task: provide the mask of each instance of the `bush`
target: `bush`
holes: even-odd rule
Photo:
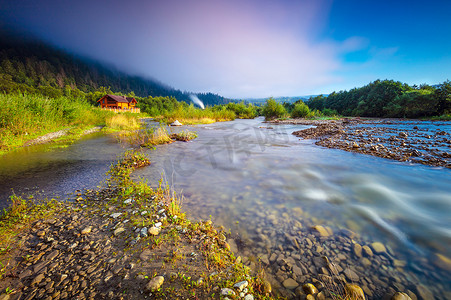
[[[309,107],[303,102],[302,101],[299,103],[295,103],[293,108],[291,112],[291,117],[294,118],[304,118],[309,115],[310,111]]]
[[[265,120],[269,120],[279,118],[281,118],[287,115],[287,111],[283,105],[277,102],[272,98],[269,98],[266,102],[262,109],[262,113],[265,118]]]

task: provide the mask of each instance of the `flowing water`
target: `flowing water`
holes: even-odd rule
[[[162,175],[174,189],[184,194],[182,209],[195,219],[210,219],[229,229],[233,237],[227,241],[242,257],[244,262],[253,267],[263,266],[275,287],[282,283],[280,290],[289,297],[294,291],[283,288],[283,283],[288,277],[300,284],[317,280],[327,282],[326,276],[343,276],[363,287],[366,295],[377,299],[396,291],[410,291],[427,298],[432,294],[439,299],[450,298],[451,216],[451,170],[395,161],[316,146],[312,141],[300,140],[290,133],[308,127],[303,125],[271,125],[255,119],[194,126],[188,129],[198,132],[199,137],[191,142],[180,142],[160,146],[148,151],[152,164],[133,173],[134,178],[147,179],[151,185],[156,186]],[[0,206],[5,207],[12,188],[16,193],[43,192],[45,196],[66,194],[80,188],[93,188],[99,184],[110,164],[122,150],[113,137],[98,134],[90,136],[66,148],[52,149],[42,145],[26,149],[0,157]],[[365,248],[361,256],[355,249],[355,244],[366,246],[379,241],[387,248],[381,253],[371,253]],[[321,225],[333,231],[321,237],[311,228],[316,225]],[[324,268],[318,258],[325,257],[337,267],[333,270]]]
[[[39,198],[58,198],[66,199],[71,197],[71,193],[79,189],[92,189],[99,185],[104,178],[111,164],[123,150],[114,137],[105,135],[101,133],[96,133],[85,137],[72,145],[64,146],[53,143],[44,144],[20,149],[0,157],[0,209],[5,208],[9,205],[8,199],[11,194],[40,196]]]
[[[259,258],[277,283],[292,276],[293,267],[280,264],[280,255],[285,259],[303,257],[308,258],[297,265],[303,270],[293,277],[299,283],[313,279],[306,273],[327,274],[317,265],[311,268],[313,257],[326,255],[330,260],[341,253],[336,263],[344,269],[351,264],[356,266],[355,272],[361,276],[357,281],[377,299],[385,294],[376,287],[403,291],[408,289],[416,293],[425,286],[438,298],[448,298],[450,280],[449,265],[444,266],[436,254],[451,258],[451,170],[398,162],[375,157],[319,147],[311,141],[301,141],[290,133],[308,127],[301,125],[268,125],[257,119],[212,124],[193,128],[200,136],[194,141],[161,146],[149,153],[152,163],[151,167],[136,171],[133,176],[148,179],[150,183],[156,183],[163,176],[175,190],[182,191],[185,198],[182,205],[192,218],[205,219],[211,218],[217,223],[223,225],[236,235],[235,241],[240,254],[252,265],[252,257]],[[369,256],[366,260],[353,254],[352,245],[355,241],[363,246],[378,241],[388,248],[385,254]],[[335,233],[333,237],[319,238],[312,234],[310,227],[321,224],[330,227]],[[304,245],[305,237],[324,248],[320,251],[307,243],[305,251],[299,249]],[[358,234],[352,240],[342,233],[348,229]],[[381,282],[374,283],[373,277],[384,278]],[[285,268],[287,274],[280,274],[281,266]]]

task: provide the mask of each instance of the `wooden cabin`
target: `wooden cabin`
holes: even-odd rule
[[[119,110],[131,110],[135,109],[137,102],[135,98],[131,97],[112,95],[107,94],[97,101],[98,102],[100,103],[101,108]]]

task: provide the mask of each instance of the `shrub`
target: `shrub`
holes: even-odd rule
[[[262,113],[265,118],[265,120],[268,120],[285,117],[287,113],[285,107],[281,104],[277,102],[273,98],[269,98],[266,102],[262,109]]]
[[[304,118],[309,115],[310,112],[309,108],[305,103],[301,101],[300,103],[295,103],[295,104],[291,112],[291,117],[294,118]]]

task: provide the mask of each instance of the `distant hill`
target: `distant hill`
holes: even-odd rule
[[[306,95],[306,96],[286,97],[272,97],[278,102],[283,103],[285,102],[290,104],[295,102],[299,100],[306,101],[310,99],[311,97],[315,97],[319,95]],[[257,105],[264,104],[269,97],[267,98],[249,98],[241,100],[239,99],[232,99],[231,101],[235,102],[239,102],[243,101],[246,103],[251,103]],[[327,93],[323,95],[327,96]]]
[[[195,94],[207,105],[222,104],[230,102],[223,97],[212,93],[197,93],[183,92],[155,80],[131,75],[121,71],[111,66],[89,59],[74,55],[33,38],[23,38],[24,34],[2,30],[0,34],[0,91],[9,92],[8,88],[13,89],[19,87],[29,87],[42,89],[49,88],[63,89],[67,87],[80,90],[86,93],[93,92],[102,87],[110,88],[114,92],[119,92],[127,94],[133,91],[136,95],[141,97],[152,96],[174,97],[178,100],[190,103],[189,94]]]

